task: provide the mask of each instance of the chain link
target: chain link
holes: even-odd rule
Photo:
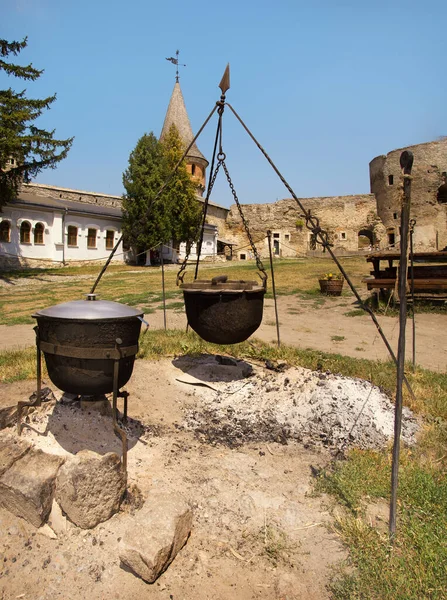
[[[186,253],[185,257],[177,274],[176,283],[177,287],[181,283],[183,283],[185,272],[189,258],[192,246],[192,243],[188,245],[188,242],[186,248]],[[203,218],[203,213],[206,209],[206,201],[209,198],[218,174],[221,164],[219,161],[218,163],[210,183],[209,188],[202,212],[202,216]],[[202,219],[201,219],[195,233],[194,237],[197,241],[199,235],[200,229],[202,225]]]
[[[252,250],[255,257],[257,266],[260,273],[259,275],[262,281],[264,287],[266,289],[267,275],[256,247],[253,241],[247,220],[246,220],[232,181],[225,163],[225,154],[221,152],[218,156],[218,166],[222,165],[232,194],[236,204],[243,224]]]

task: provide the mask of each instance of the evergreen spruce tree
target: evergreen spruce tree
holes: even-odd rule
[[[123,176],[123,183],[126,193],[123,197],[123,235],[135,254],[155,246],[162,242],[168,242],[170,234],[170,225],[169,212],[161,196],[155,200],[156,196],[166,177],[165,161],[162,146],[152,131],[142,136],[137,143],[129,158],[129,165]]]
[[[57,97],[55,95],[42,99],[28,99],[25,94],[26,90],[16,92],[9,88],[0,91],[0,209],[7,202],[16,197],[21,183],[28,182],[44,168],[55,168],[58,163],[66,157],[74,139],[60,140],[54,138],[54,131],[47,131],[36,127],[34,123],[44,110],[48,110]],[[32,65],[20,66],[6,61],[10,55],[17,56],[27,45],[27,38],[19,42],[9,42],[0,38],[0,72],[4,71],[7,75],[28,81],[36,81],[44,71],[35,69]]]

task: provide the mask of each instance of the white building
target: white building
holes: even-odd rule
[[[17,199],[7,204],[0,215],[0,266],[12,268],[25,265],[32,267],[77,261],[106,260],[121,235],[121,209],[117,208],[75,201],[24,191]],[[121,243],[113,260],[123,261],[125,257]]]

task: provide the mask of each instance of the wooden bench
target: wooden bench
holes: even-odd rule
[[[447,278],[439,278],[435,277],[427,278],[418,278],[414,277],[414,291],[447,291]],[[396,282],[396,278],[382,278],[369,277],[362,279],[362,282],[367,284],[367,290],[378,289],[394,289]],[[408,279],[409,288],[411,289],[411,279]]]

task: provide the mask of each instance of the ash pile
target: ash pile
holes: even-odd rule
[[[185,428],[193,430],[198,438],[214,445],[221,444],[228,447],[237,447],[248,442],[278,442],[286,445],[290,439],[300,443],[306,448],[326,447],[337,452],[344,451],[350,447],[378,449],[384,447],[393,438],[394,424],[394,406],[389,397],[376,386],[367,381],[336,375],[330,372],[322,373],[299,367],[288,368],[284,365],[276,371],[258,366],[252,367],[243,361],[236,361],[223,365],[213,357],[201,357],[191,364],[185,377],[178,377],[179,381],[195,385],[196,404],[187,412],[184,423]],[[402,442],[413,445],[419,426],[417,420],[408,408],[403,409]]]

